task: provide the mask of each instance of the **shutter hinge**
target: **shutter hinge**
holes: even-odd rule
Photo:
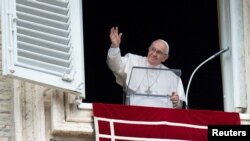
[[[68,74],[69,73],[65,73],[62,75],[62,79],[63,81],[72,82],[74,80],[75,72],[74,73]]]

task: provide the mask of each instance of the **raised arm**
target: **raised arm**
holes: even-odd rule
[[[111,47],[115,48],[119,47],[120,43],[121,43],[121,39],[122,33],[119,33],[117,25],[116,27],[112,27],[110,30],[110,36],[109,34],[111,42]]]

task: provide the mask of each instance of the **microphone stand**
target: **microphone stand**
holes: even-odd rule
[[[188,94],[190,85],[193,77],[197,70],[206,63],[211,60],[225,52],[229,50],[229,48],[225,48],[227,49],[223,49],[213,55],[204,61],[198,66],[196,68],[191,75],[191,76],[188,83],[186,93],[186,97],[185,99],[186,103],[186,107],[185,105],[186,109],[190,108],[188,106]]]

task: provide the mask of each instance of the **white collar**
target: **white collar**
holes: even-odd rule
[[[146,65],[147,67],[154,68],[161,68],[161,64],[157,65],[151,65],[151,64],[147,62]]]

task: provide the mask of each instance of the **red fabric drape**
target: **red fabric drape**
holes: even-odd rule
[[[164,139],[183,140],[204,141],[208,141],[207,131],[208,133],[207,126],[210,125],[240,125],[240,121],[239,114],[234,112],[211,111],[209,110],[195,110],[159,108],[150,107],[134,106],[115,104],[111,104],[93,103],[93,111],[94,117],[115,120],[129,121],[140,122],[153,122],[158,125],[135,124],[121,123],[114,123],[115,136],[136,137],[147,138]],[[101,134],[110,135],[111,133],[110,126],[109,122],[105,121],[99,121],[97,126],[99,126],[97,131]],[[107,141],[111,139],[99,138],[100,141]]]

